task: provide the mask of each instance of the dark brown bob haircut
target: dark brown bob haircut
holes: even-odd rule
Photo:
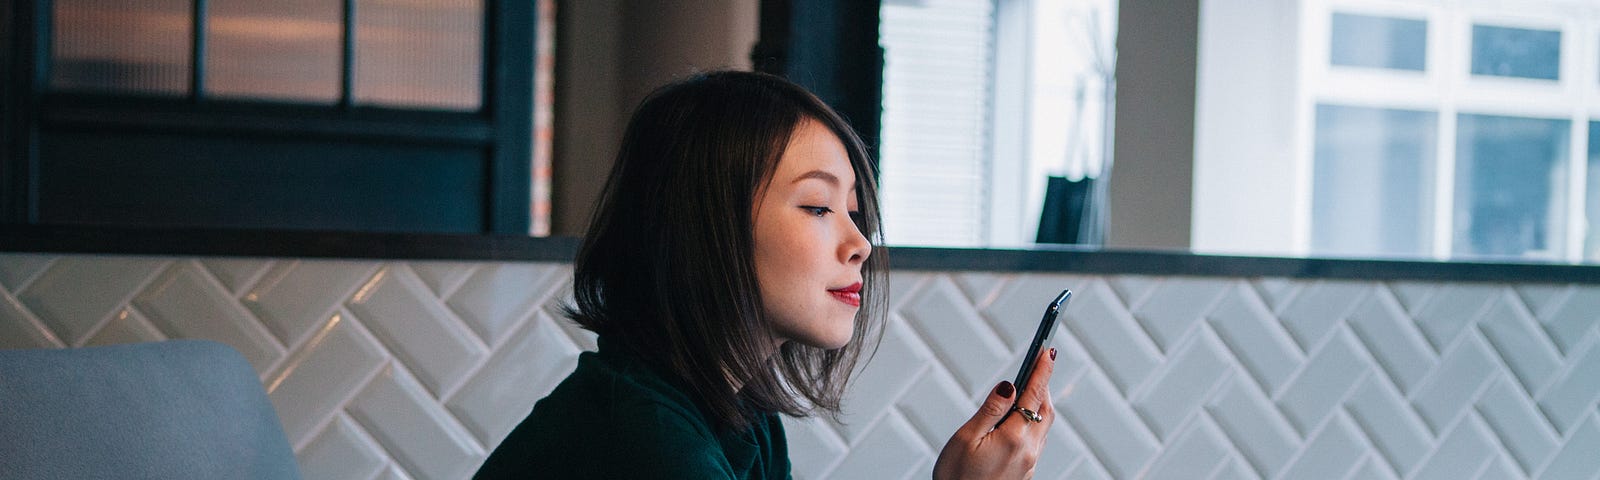
[[[566,314],[584,328],[643,356],[696,399],[716,426],[740,430],[765,411],[805,417],[818,409],[836,417],[844,389],[864,349],[876,349],[887,300],[886,255],[880,247],[863,264],[864,288],[850,343],[840,349],[826,350],[790,341],[773,353],[775,334],[765,314],[755,269],[753,211],[758,193],[771,178],[798,124],[812,120],[832,131],[845,147],[854,175],[859,214],[854,217],[858,228],[874,245],[881,245],[880,218],[872,163],[860,138],[837,113],[805,89],[776,76],[752,72],[721,71],[698,74],[655,90],[635,110],[574,266],[574,305]]]

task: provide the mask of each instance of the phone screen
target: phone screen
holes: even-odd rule
[[[1060,311],[1073,293],[1069,290],[1063,290],[1047,307],[1023,361],[1016,378],[1013,383],[1018,393],[1018,399],[1034,369],[1040,350],[1048,340],[1050,334],[1053,330]]]

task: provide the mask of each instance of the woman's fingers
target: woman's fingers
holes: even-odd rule
[[[1046,427],[1053,423],[1054,411],[1053,406],[1050,402],[1049,387],[1048,383],[1054,369],[1055,348],[1040,352],[1030,378],[1026,382],[1027,387],[1021,392],[1015,404],[1017,408],[1026,410],[1026,412],[1019,411],[1016,420],[1023,422],[1022,429],[1039,432],[1032,436],[1042,439],[1047,428],[1030,428],[1034,422]]]
[[[1038,426],[1044,428],[1029,428],[1028,432],[1030,436],[1034,437],[1035,445],[1041,449],[1049,429],[1048,427],[1052,425],[1055,417],[1055,410],[1052,403],[1048,389],[1042,390],[1043,396],[1043,400],[1037,412],[1042,419]]]
[[[1049,382],[1054,370],[1054,358],[1057,351],[1053,348],[1040,352],[1034,369],[1031,373],[1031,377],[1026,380],[1026,386],[1017,402],[1018,406],[1042,413],[1042,407],[1048,403]]]
[[[956,436],[975,439],[985,434],[1004,418],[1015,401],[1015,388],[1011,382],[1002,380],[991,392],[971,419],[958,429]]]

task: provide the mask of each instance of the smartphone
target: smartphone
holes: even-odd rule
[[[1016,398],[1020,398],[1022,392],[1036,365],[1039,353],[1044,346],[1053,330],[1061,308],[1065,305],[1072,293],[1070,290],[1063,290],[1047,307],[1041,320],[1015,380],[1013,384],[1018,392]]]

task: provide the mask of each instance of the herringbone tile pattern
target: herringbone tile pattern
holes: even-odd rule
[[[912,272],[892,276],[892,314],[877,355],[859,373],[840,421],[812,418],[787,420],[797,478],[927,478],[939,447],[997,382],[1012,375],[1045,301],[1064,287],[1076,290],[1053,343],[1061,351],[1051,389],[1059,413],[1036,478],[1398,479],[1469,478],[1596,479],[1600,471],[1600,286],[1330,281],[1277,279]],[[238,348],[258,369],[308,478],[465,478],[536,402],[573,368],[577,352],[594,347],[592,336],[558,320],[557,307],[569,297],[570,267],[560,264],[4,255],[0,255],[0,348],[79,346],[184,337],[217,339]]]

